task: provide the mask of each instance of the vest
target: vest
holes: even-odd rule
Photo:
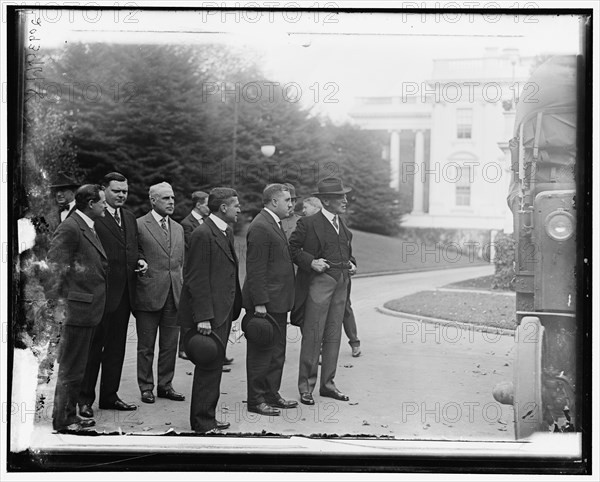
[[[346,233],[340,222],[340,229],[339,236],[335,229],[327,219],[324,223],[325,227],[324,240],[325,244],[322,250],[322,257],[335,264],[325,272],[338,281],[341,275],[347,276],[347,270],[341,268],[341,263],[348,263],[350,259],[350,252],[349,239],[346,235]]]

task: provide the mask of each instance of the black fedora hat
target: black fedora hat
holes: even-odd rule
[[[267,312],[264,317],[248,312],[247,311],[242,320],[242,330],[247,340],[255,344],[267,347],[271,346],[274,341],[275,330],[280,330],[280,328],[272,317]]]
[[[64,188],[78,188],[81,184],[73,179],[72,177],[62,172],[59,172],[54,179],[52,184],[50,186],[51,189]]]
[[[186,354],[191,361],[200,369],[209,370],[217,369],[222,366],[225,356],[225,347],[221,339],[213,332],[208,335],[201,334],[194,329],[189,329],[184,336],[184,346]]]
[[[318,183],[317,187],[318,191],[311,194],[316,196],[321,195],[342,195],[347,193],[351,191],[351,188],[345,188],[341,179],[336,177],[330,177],[322,180]]]

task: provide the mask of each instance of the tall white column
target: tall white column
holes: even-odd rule
[[[424,161],[424,138],[423,131],[420,130],[416,132],[415,139],[415,172],[414,179],[413,202],[413,214],[423,214],[423,208],[424,186],[423,184],[424,178],[423,172],[425,168]]]
[[[398,191],[400,187],[400,136],[398,131],[392,131],[390,135],[390,187]]]

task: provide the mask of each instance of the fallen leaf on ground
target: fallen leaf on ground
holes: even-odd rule
[[[358,402],[349,402],[349,405],[358,405]]]
[[[346,364],[348,365],[342,365],[346,368],[351,368],[354,366],[351,364]]]

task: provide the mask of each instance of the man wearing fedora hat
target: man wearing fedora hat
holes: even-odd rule
[[[242,291],[243,305],[248,315],[254,314],[265,317],[268,312],[268,319],[275,324],[272,341],[266,343],[249,335],[249,327],[244,325],[247,341],[247,355],[246,359],[247,379],[247,403],[248,411],[264,415],[280,415],[279,408],[288,409],[297,406],[297,402],[284,399],[279,392],[282,378],[286,347],[287,314],[293,307],[295,273],[286,235],[282,227],[282,220],[288,217],[292,209],[291,192],[286,185],[275,183],[267,186],[263,192],[263,208],[253,220],[247,232],[246,276]],[[253,323],[251,318],[247,324]]]
[[[62,222],[66,219],[70,212],[74,210],[75,202],[75,193],[80,184],[69,176],[61,172],[56,177],[54,181],[50,186],[55,198],[58,208],[53,215],[49,224],[53,230]]]
[[[197,348],[208,344],[208,340],[199,339],[197,333],[201,336],[216,336],[224,346],[228,339],[233,319],[238,319],[241,309],[241,292],[238,275],[238,260],[235,252],[233,233],[228,223],[236,222],[241,209],[236,191],[230,188],[219,187],[214,189],[209,193],[208,204],[211,213],[191,235],[189,252],[185,262],[183,275],[184,281],[178,315],[178,324],[187,330],[184,342],[187,355],[193,361],[198,360],[194,373],[190,411],[190,423],[193,430],[200,433],[229,428],[230,423],[216,420],[215,413],[220,393],[220,386],[225,355],[225,349],[221,350],[207,366],[195,356],[202,350]]]
[[[343,317],[347,299],[349,279],[357,270],[351,244],[352,235],[338,215],[346,213],[347,201],[346,195],[351,189],[344,187],[341,179],[334,177],[322,180],[318,185],[318,191],[313,194],[320,199],[324,208],[314,215],[301,218],[290,239],[290,248],[293,260],[298,266],[294,306],[291,318],[292,323],[301,326],[302,336],[300,355],[298,385],[301,402],[308,405],[315,404],[312,394],[317,381],[319,352],[322,351],[322,360],[319,395],[347,402],[350,398],[338,390],[334,382],[339,352]]]

